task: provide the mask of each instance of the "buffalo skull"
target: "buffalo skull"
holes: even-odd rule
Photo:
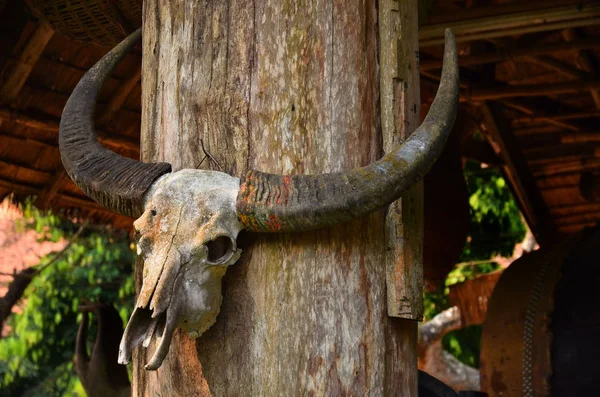
[[[447,30],[442,78],[434,101],[423,123],[405,142],[372,164],[344,172],[310,175],[285,176],[250,170],[240,179],[219,172],[195,170],[182,170],[172,173],[169,163],[144,163],[123,157],[105,148],[98,142],[94,125],[94,110],[98,93],[112,70],[141,36],[139,29],[113,49],[86,73],[74,90],[65,107],[60,124],[59,143],[62,161],[69,176],[90,197],[108,209],[137,218],[134,225],[139,234],[138,253],[144,260],[143,285],[120,345],[119,363],[127,363],[133,349],[141,343],[146,347],[153,338],[161,338],[158,346],[146,369],[159,368],[168,352],[174,330],[179,327],[185,330],[193,337],[198,337],[215,322],[221,303],[221,280],[228,266],[236,262],[240,255],[235,239],[241,229],[257,232],[288,232],[318,229],[361,217],[392,203],[408,188],[423,178],[441,153],[454,122],[458,103],[458,66],[455,40],[451,31]]]

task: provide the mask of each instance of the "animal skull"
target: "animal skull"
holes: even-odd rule
[[[241,252],[236,246],[236,238],[242,227],[236,214],[236,199],[239,188],[239,179],[220,172],[187,169],[160,177],[147,194],[144,213],[134,223],[134,227],[139,236],[138,253],[144,260],[143,284],[133,314],[124,334],[120,348],[119,363],[127,364],[131,352],[142,340],[146,348],[154,335],[162,335],[156,352],[145,368],[157,370],[166,355],[175,328],[183,328],[193,338],[199,337],[215,322],[221,303],[221,280],[227,268],[239,259]]]
[[[276,175],[250,170],[240,179],[218,172],[194,170],[183,170],[173,173],[169,163],[144,163],[121,156],[105,148],[98,142],[94,124],[94,108],[103,83],[112,70],[141,36],[139,29],[103,57],[79,82],[64,108],[59,129],[59,146],[64,167],[71,179],[90,197],[105,207],[120,213],[137,218],[134,225],[139,234],[139,253],[145,261],[143,284],[134,312],[126,328],[120,347],[119,363],[127,363],[133,349],[142,342],[147,347],[153,338],[161,338],[157,348],[146,369],[158,369],[167,354],[174,330],[180,326],[193,337],[198,337],[214,323],[221,304],[221,280],[228,266],[236,262],[240,255],[235,239],[241,229],[257,232],[289,232],[322,228],[363,216],[390,204],[428,172],[442,151],[455,119],[459,93],[456,43],[452,32],[447,29],[443,71],[438,92],[424,121],[406,141],[372,164],[343,172],[314,175]]]

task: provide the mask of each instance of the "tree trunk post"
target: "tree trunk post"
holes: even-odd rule
[[[170,161],[174,171],[185,168],[210,168],[239,176],[248,168],[284,174],[332,172],[362,166],[380,157],[390,137],[383,137],[380,98],[380,1],[342,0],[338,1],[300,0],[258,1],[236,0],[145,0],[144,7],[142,82],[142,161]],[[386,250],[395,242],[387,240],[384,210],[347,224],[313,232],[276,235],[243,234],[237,242],[245,252],[224,278],[222,306],[216,324],[195,341],[178,329],[162,367],[152,373],[142,369],[154,348],[135,350],[133,360],[133,396],[327,396],[331,395],[416,396],[417,368],[416,364],[417,322],[388,316],[386,277]],[[413,81],[419,94],[415,54],[411,49]],[[138,263],[135,282],[140,286],[142,264]],[[420,299],[414,296],[412,306],[418,312]],[[417,40],[416,19],[410,40]],[[419,237],[410,244],[420,244]]]

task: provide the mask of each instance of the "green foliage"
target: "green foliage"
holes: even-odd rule
[[[448,296],[450,285],[462,282],[499,269],[499,265],[491,261],[485,262],[495,256],[512,256],[515,245],[524,239],[526,232],[526,227],[522,220],[518,207],[505,180],[496,168],[481,168],[480,163],[468,162],[465,168],[465,176],[469,190],[470,216],[471,216],[469,237],[459,260],[467,264],[456,266],[448,275],[444,286],[437,291],[424,294],[424,314],[426,319],[430,319],[450,306]],[[465,364],[478,368],[482,326],[471,326],[445,334],[442,342],[445,349]]]
[[[513,198],[510,188],[498,170],[493,168],[481,168],[480,164],[473,162],[468,162],[465,168],[465,175],[470,195],[469,201],[471,218],[470,237],[462,254],[461,261],[483,260],[488,259],[496,255],[511,256],[515,245],[525,237],[526,231],[517,204]]]
[[[26,221],[22,227],[35,230],[41,240],[59,241],[63,239],[72,242],[61,255],[52,254],[43,258],[38,266],[40,273],[34,277],[24,294],[26,302],[22,312],[9,318],[11,334],[0,341],[0,396],[70,396],[81,395],[82,389],[75,374],[73,360],[76,334],[81,315],[77,310],[78,304],[95,302],[114,302],[125,322],[131,313],[134,291],[132,273],[133,254],[132,245],[127,235],[104,227],[88,226],[71,222],[52,214],[42,213],[27,202],[23,207]]]
[[[454,356],[463,363],[475,368],[479,368],[480,350],[480,344],[482,329],[482,325],[474,325],[467,327],[450,332],[445,335],[442,341],[442,345],[446,351],[450,352]]]

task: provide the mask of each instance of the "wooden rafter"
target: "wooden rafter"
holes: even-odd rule
[[[506,98],[529,97],[555,95],[569,93],[575,93],[586,92],[591,90],[600,89],[600,80],[581,80],[559,83],[537,84],[515,85],[508,85],[474,88],[469,92],[463,92],[461,96],[461,101],[482,101]]]
[[[548,56],[527,56],[523,58],[529,62],[539,65],[548,69],[562,74],[570,78],[581,79],[586,79],[592,77],[587,73],[578,69],[570,64],[556,59]]]
[[[0,88],[0,102],[4,104],[11,104],[15,99],[28,78],[32,70],[47,44],[54,34],[54,30],[48,25],[44,23],[39,23],[37,27],[29,39],[12,70]]]
[[[42,117],[38,117],[22,112],[15,111],[5,107],[0,107],[0,120],[10,122],[36,130],[58,133],[59,125],[59,119],[50,116]],[[123,136],[111,136],[107,133],[101,130],[97,130],[98,138],[104,144],[114,147],[123,147],[135,151],[139,151],[139,143],[135,139]],[[34,140],[36,138],[29,138]],[[42,141],[45,145],[47,143]]]
[[[566,53],[573,53],[582,50],[600,48],[600,39],[595,38],[589,39],[576,40],[571,42],[565,42],[548,44],[544,44],[533,46],[530,43],[521,47],[500,49],[483,54],[460,57],[459,62],[460,66],[473,66],[490,63],[497,63],[512,59],[517,59],[532,56],[539,56]],[[420,71],[440,69],[442,66],[442,59],[436,59],[434,60],[421,60],[420,65]]]
[[[141,64],[136,70],[136,71],[127,81],[120,85],[113,97],[111,99],[105,111],[100,120],[100,124],[104,124],[108,122],[114,115],[123,105],[128,97],[139,82],[141,78]]]
[[[90,199],[77,197],[65,194],[61,194],[58,200],[58,205],[61,207],[65,207],[80,208],[85,210],[103,214],[120,220],[120,224],[127,224],[134,220],[122,215],[120,215],[106,209]],[[35,196],[39,194],[39,187],[32,185],[20,183],[15,183],[2,178],[0,178],[0,188],[14,192],[20,195],[31,196]]]
[[[46,209],[51,208],[53,203],[58,197],[62,189],[68,180],[68,176],[65,170],[61,168],[53,177],[50,182],[40,193],[36,204],[39,208]]]
[[[505,174],[509,180],[530,227],[540,245],[553,240],[555,231],[549,212],[539,190],[536,189],[536,185],[527,163],[518,145],[509,123],[505,117],[499,104],[492,102],[488,103],[484,102],[480,108],[483,115],[485,126],[505,163],[503,167]]]
[[[562,120],[566,120],[557,115],[547,116],[542,112],[520,102],[515,102],[512,98],[519,95],[506,95],[498,95],[502,98],[491,98],[495,99],[504,106],[522,113],[530,117],[537,117],[541,120],[558,127],[571,131],[580,131],[579,127]],[[488,92],[493,92],[495,88],[490,88],[486,90],[482,89],[478,90],[471,87],[475,85],[471,83],[466,76],[461,76],[461,81],[460,85],[462,90],[460,100],[464,102],[475,100],[472,95],[474,92],[476,97],[482,92],[485,96]],[[433,80],[437,81],[441,80],[439,74],[425,70],[420,73]],[[493,87],[509,89],[516,86],[510,86],[504,83],[492,80],[488,82]],[[525,87],[532,87],[532,85],[528,85]]]
[[[586,52],[580,50],[577,51],[576,62],[579,68],[589,73],[594,77],[598,77],[597,72],[595,69],[594,63],[590,55]],[[579,38],[577,34],[574,29],[567,29],[562,32],[563,39],[568,42],[572,42],[577,40]],[[590,91],[591,94],[597,109],[600,109],[600,90],[595,89]]]
[[[442,44],[445,28],[452,28],[459,42],[488,39],[520,35],[528,33],[570,28],[584,26],[597,25],[600,21],[600,2],[595,1],[585,4],[565,5],[552,8],[532,10],[504,15],[499,19],[497,15],[464,20],[450,23],[445,22],[434,25],[427,25],[422,27],[419,33],[420,45],[423,47]]]
[[[584,171],[600,169],[600,159],[587,159],[584,158],[570,161],[556,162],[549,165],[536,167],[532,167],[532,172],[535,177],[560,175],[572,173],[580,173]]]
[[[555,121],[560,122],[564,120],[571,120],[591,118],[600,118],[600,110],[595,111],[579,112],[573,112],[554,114],[544,114],[538,113],[536,116],[533,112],[532,115],[528,117],[527,116],[514,118],[512,119],[511,124],[515,127],[523,125],[532,124],[549,121]],[[561,124],[556,124],[559,126]]]
[[[19,38],[29,22],[30,16],[21,2],[15,1],[4,2],[4,6],[0,10],[0,71],[4,71],[13,52],[16,44],[18,42]]]
[[[573,0],[532,0],[530,1],[516,1],[499,4],[480,4],[473,7],[467,7],[452,13],[433,13],[429,18],[430,24],[437,24],[482,18],[489,17],[495,17],[540,10],[549,9],[562,6],[575,4]]]

